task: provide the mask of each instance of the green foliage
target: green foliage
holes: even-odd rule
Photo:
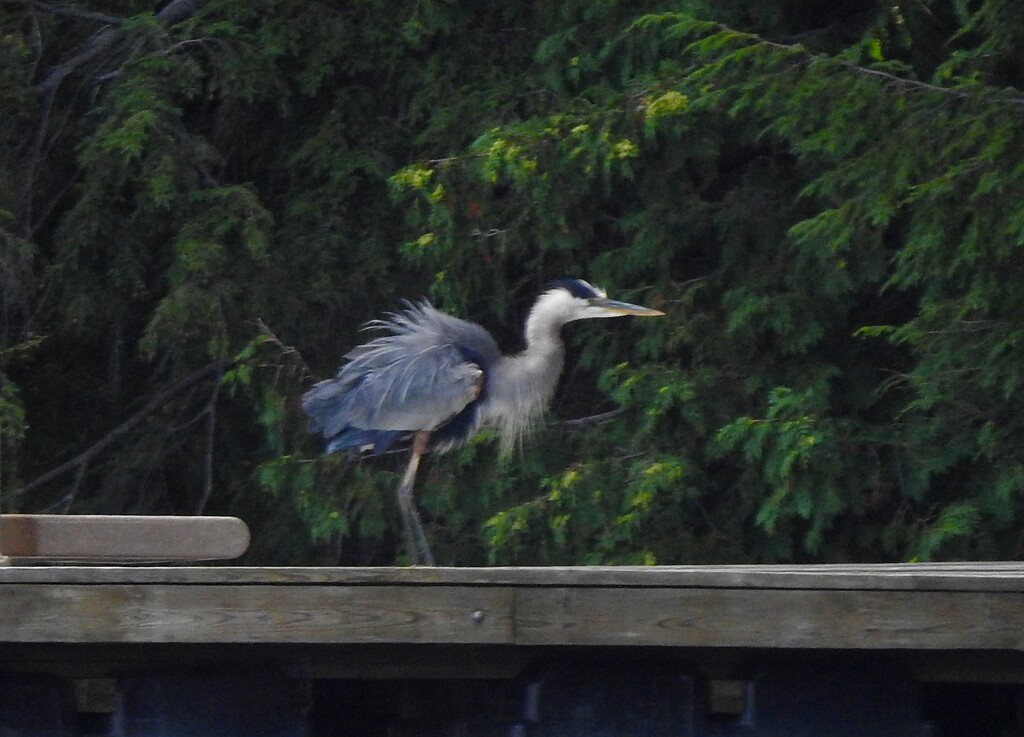
[[[741,483],[748,485],[753,496],[763,499],[754,520],[771,538],[778,539],[783,529],[791,530],[782,543],[787,551],[796,530],[804,530],[802,546],[811,553],[818,553],[825,533],[840,513],[847,511],[849,504],[842,496],[846,489],[845,473],[853,469],[846,468],[841,445],[851,446],[841,429],[829,421],[817,417],[828,405],[812,392],[796,393],[785,387],[777,387],[769,394],[765,418],[741,417],[717,431],[718,455],[722,457],[737,453],[746,461],[749,470],[742,474]],[[755,468],[761,478],[750,478]]]
[[[78,473],[12,498],[26,511],[65,503],[80,511],[195,511],[197,505],[243,514],[255,528],[254,560],[388,563],[402,555],[392,492],[403,458],[323,458],[295,400],[316,376],[331,375],[364,321],[419,295],[486,325],[511,352],[530,302],[548,278],[579,274],[619,296],[664,309],[667,319],[567,326],[570,356],[549,424],[507,462],[488,435],[423,467],[419,494],[438,557],[448,563],[620,563],[1017,557],[1024,496],[1024,215],[1016,196],[1024,187],[1024,19],[1004,0],[834,4],[701,2],[361,3],[326,6],[282,0],[207,0],[170,23],[156,5],[120,4],[125,20],[110,25],[38,5],[7,4],[0,19],[0,196],[0,396],[5,490],[27,483],[145,409],[145,421]],[[194,385],[187,380],[206,365],[217,370]]]

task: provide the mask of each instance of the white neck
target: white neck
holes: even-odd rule
[[[526,349],[517,355],[502,358],[494,369],[490,400],[483,410],[488,419],[496,425],[501,433],[503,450],[509,452],[521,435],[540,419],[555,391],[564,363],[564,346],[560,336],[560,327],[573,318],[570,302],[561,296],[565,292],[552,292],[542,296],[534,306],[527,320],[525,329]]]
[[[562,342],[560,336],[561,327],[566,323],[579,317],[576,301],[564,290],[554,290],[541,295],[532,308],[526,322],[525,333],[527,346],[526,353],[535,351],[562,350]]]

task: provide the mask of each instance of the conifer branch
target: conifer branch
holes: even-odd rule
[[[737,35],[749,41],[754,45],[761,45],[803,57],[807,61],[817,61],[834,64],[859,74],[878,77],[903,87],[922,90],[960,99],[971,98],[970,93],[963,89],[942,86],[898,75],[878,69],[863,66],[850,61],[825,54],[815,54],[799,44],[787,44],[766,39],[756,34],[737,31],[726,26],[718,26],[719,31]],[[1024,98],[1008,97],[1003,101],[1015,105],[1024,105]]]

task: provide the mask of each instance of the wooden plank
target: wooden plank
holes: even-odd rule
[[[477,586],[366,586],[70,585],[6,584],[0,592],[0,642],[181,643],[468,644],[530,646],[640,646],[698,648],[754,648],[978,650],[1024,650],[1024,595],[1018,593],[806,590],[578,587],[574,588]]]
[[[57,560],[106,561],[195,561],[237,558],[245,552],[249,544],[249,531],[244,522],[234,517],[186,516],[71,515],[14,514],[0,516],[0,554],[13,558]]]
[[[511,591],[499,588],[434,587],[429,588],[387,587],[358,588],[338,586],[333,587],[92,585],[42,586],[30,584],[9,584],[0,591],[0,642],[175,643],[503,643],[511,640]]]
[[[1024,595],[1013,593],[805,590],[649,589],[639,593],[635,590],[610,588],[606,589],[537,589],[519,592],[516,603],[515,638],[519,645],[549,645],[840,649],[971,649],[1024,650]]]
[[[974,564],[915,564],[764,566],[658,566],[640,567],[430,568],[256,567],[154,567],[136,568],[110,567],[0,567],[0,586],[6,583],[70,584],[267,585],[296,586],[458,586],[684,588],[711,589],[753,589],[1024,592],[1024,562]]]

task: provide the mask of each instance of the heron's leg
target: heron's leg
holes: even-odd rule
[[[415,565],[436,565],[414,500],[414,484],[420,458],[427,450],[429,432],[421,431],[414,434],[410,461],[396,494],[399,508],[402,515],[404,536],[411,563]]]
[[[413,491],[416,474],[418,468],[420,456],[413,452],[401,482],[396,490],[397,503],[402,518],[404,539],[411,565],[421,565],[422,563],[416,543],[415,532],[415,526],[413,519],[416,514]]]

